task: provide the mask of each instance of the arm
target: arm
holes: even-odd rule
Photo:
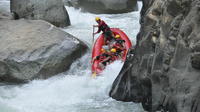
[[[98,27],[98,25],[93,25],[93,27]]]
[[[102,20],[98,25],[94,25],[94,27],[98,27],[98,31],[93,34],[96,34],[101,32],[100,25],[101,27],[104,22]]]
[[[93,35],[100,33],[100,29],[98,27],[98,31],[92,34],[95,34]]]
[[[93,64],[95,60],[99,60],[100,56],[97,56],[92,59],[92,62]]]
[[[98,26],[98,31],[94,34],[100,33],[100,31],[101,31],[99,27]]]

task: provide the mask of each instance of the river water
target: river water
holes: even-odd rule
[[[140,104],[137,104],[129,102],[128,103],[117,101],[109,97],[108,94],[113,81],[117,76],[123,64],[121,61],[117,61],[107,67],[105,71],[100,76],[95,79],[91,78],[90,62],[91,56],[89,51],[88,53],[78,60],[74,62],[69,71],[58,75],[49,79],[45,80],[37,80],[31,81],[27,84],[15,86],[16,85],[0,85],[0,112],[144,112]],[[92,43],[92,25],[95,24],[94,19],[97,16],[102,18],[111,27],[116,27],[122,29],[130,38],[134,45],[135,43],[135,38],[139,29],[139,11],[122,14],[115,14],[111,15],[101,14],[97,15],[88,13],[84,13],[80,11],[70,7],[66,7],[70,16],[71,21],[72,25],[69,27],[61,29],[75,36],[84,41],[91,47]],[[8,0],[0,0],[0,7],[5,6],[9,3]],[[141,8],[141,3],[139,3],[139,7]],[[96,38],[99,36],[97,34]]]

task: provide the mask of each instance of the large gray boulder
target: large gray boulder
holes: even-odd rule
[[[1,12],[0,10],[0,20],[5,19],[13,19],[13,18],[12,14],[11,14],[7,12]]]
[[[21,18],[31,19],[36,20],[41,19],[49,22],[55,25],[56,26],[60,27],[64,27],[70,25],[70,21],[69,16],[64,6],[64,4],[62,0],[12,0],[10,1],[11,7],[11,12],[15,14],[16,19]]]
[[[200,0],[143,0],[143,8],[141,14],[141,28],[139,33],[137,37],[137,43],[135,48],[131,49],[124,65],[116,80],[114,82],[112,88],[110,92],[110,96],[118,100],[125,101],[137,102],[142,103],[144,109],[150,112],[162,111],[163,112],[200,112],[200,41],[200,31],[199,33],[200,25],[200,12],[199,14],[200,6]]]
[[[0,23],[0,77],[0,81],[13,82],[23,82],[37,78],[44,79],[57,74],[65,71],[69,69],[70,65],[78,58],[82,56],[86,51],[87,47],[84,43],[73,36],[61,30],[53,25],[41,20],[1,20]]]
[[[77,8],[81,8],[83,11],[87,11],[93,13],[98,13],[96,14],[102,13],[111,14],[120,13],[124,13],[136,10],[138,10],[137,1],[138,0],[65,0],[65,3],[69,6],[73,6]]]

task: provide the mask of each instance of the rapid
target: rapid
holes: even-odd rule
[[[129,102],[120,102],[113,99],[108,96],[109,91],[113,82],[117,76],[120,71],[120,69],[123,65],[122,61],[117,61],[107,67],[105,71],[102,74],[102,75],[94,79],[91,78],[90,62],[91,58],[91,52],[89,51],[83,57],[74,62],[69,71],[65,72],[53,77],[46,80],[33,80],[26,84],[20,85],[8,85],[0,84],[0,112],[143,112],[141,105]],[[116,27],[122,29],[130,38],[134,46],[136,40],[136,36],[138,31],[140,27],[139,22],[139,11],[121,14],[117,14],[109,15],[103,14],[95,15],[97,14],[84,13],[71,7],[66,7],[70,16],[71,22],[72,25],[66,28],[61,29],[73,35],[83,41],[87,43],[90,48],[92,47],[92,25],[95,24],[94,18],[97,16],[102,18],[110,27]],[[139,1],[139,8],[141,9],[142,4]],[[6,3],[9,2],[6,0],[2,0]],[[99,36],[96,34],[95,39]],[[0,5],[4,4],[0,1]]]

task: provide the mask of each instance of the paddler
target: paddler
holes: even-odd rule
[[[115,55],[112,53],[116,53],[116,50],[112,50],[111,48],[111,50],[107,50],[102,48],[101,51],[103,53],[98,56],[94,57],[93,62],[96,60],[99,60],[100,61],[99,65],[101,69],[105,69],[105,65],[106,66],[115,60]]]
[[[99,25],[93,25],[94,27],[98,27],[98,31],[93,34],[95,35],[99,33],[102,31],[104,36],[104,41],[105,45],[108,45],[111,40],[114,40],[113,34],[109,26],[102,20],[98,17],[96,17],[95,20],[98,24]]]
[[[126,50],[125,45],[125,40],[122,40],[120,37],[120,35],[116,35],[115,38],[115,42],[109,47],[116,49],[116,53],[118,58],[122,58],[123,56],[123,51]]]

